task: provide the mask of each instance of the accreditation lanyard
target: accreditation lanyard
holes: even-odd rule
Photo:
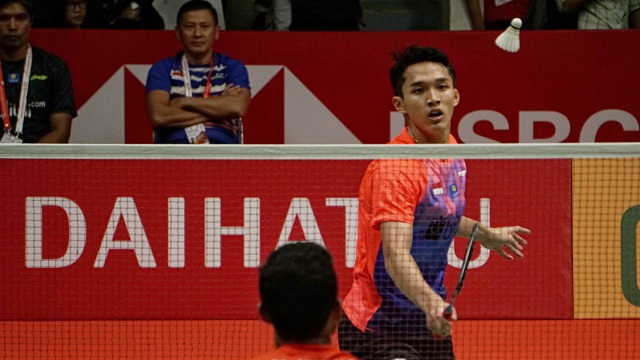
[[[182,60],[182,65],[183,75],[185,90],[185,97],[192,97],[193,93],[188,63],[186,56],[187,55],[183,55]],[[203,96],[204,98],[208,98],[210,94],[211,84],[211,80],[214,67],[214,62],[215,54],[212,54],[212,59],[210,63],[210,69],[204,91]]]
[[[29,83],[32,61],[32,50],[29,45],[22,75],[20,98],[18,106],[18,110],[15,133],[19,136],[22,132],[27,102],[27,98]],[[0,63],[0,106],[2,113],[4,128],[4,132],[10,132],[12,129],[11,125],[5,86],[4,77],[1,66],[1,61]]]

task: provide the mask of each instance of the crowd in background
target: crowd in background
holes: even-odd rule
[[[153,5],[155,0],[47,0],[33,1],[33,9],[34,13],[33,26],[37,28],[83,28],[106,29],[165,29],[165,24],[163,18]]]
[[[516,17],[523,19],[524,29],[640,29],[640,0],[395,0],[210,0],[221,15],[221,28],[229,30],[325,31],[394,30],[497,30],[508,27],[510,20]],[[174,29],[174,7],[187,0],[34,0],[34,28],[137,29]]]

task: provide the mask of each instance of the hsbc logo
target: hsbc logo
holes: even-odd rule
[[[571,131],[572,123],[564,114],[553,111],[520,111],[517,121],[519,129],[517,143],[561,143],[567,139]],[[599,130],[605,123],[615,123],[622,127],[625,132],[637,132],[640,141],[640,128],[638,120],[631,113],[616,109],[606,109],[597,112],[588,117],[580,129],[579,143],[594,143]],[[509,130],[512,125],[505,116],[496,111],[488,110],[480,110],[468,113],[461,119],[458,129],[460,140],[465,143],[499,143],[492,138],[480,135],[474,132],[474,126],[479,123],[485,121],[489,122],[495,131]],[[553,134],[542,138],[534,137],[534,128],[543,124],[551,125],[553,129]]]
[[[340,144],[357,144],[361,143],[353,134],[285,65],[254,65],[247,66],[252,90],[252,97],[256,97],[265,86],[278,74],[282,72],[284,76],[284,143],[289,144],[304,144],[308,143],[323,144],[329,143]],[[141,119],[125,119],[125,114],[130,107],[139,108],[135,113],[144,113],[144,100],[133,103],[127,95],[128,91],[139,93],[146,82],[147,75],[151,65],[131,65],[127,64],[118,69],[104,85],[78,110],[78,117],[73,125],[70,143],[125,144],[125,121],[141,121]],[[137,84],[132,85],[125,82],[126,75],[132,75],[137,80]],[[97,131],[94,129],[104,129],[105,124],[110,124],[108,131]],[[128,88],[138,85],[134,89]]]

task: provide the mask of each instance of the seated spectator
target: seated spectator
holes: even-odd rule
[[[242,144],[242,124],[241,117],[247,112],[251,97],[248,73],[245,65],[239,60],[213,50],[214,44],[220,35],[217,12],[210,2],[203,0],[189,0],[179,8],[176,20],[176,34],[184,49],[175,55],[155,63],[149,70],[146,87],[146,105],[148,117],[154,129],[154,143],[170,144]]]
[[[261,300],[259,312],[263,320],[274,326],[274,339],[276,350],[255,358],[254,360],[291,360],[295,359],[318,360],[322,359],[345,360],[356,359],[353,355],[339,350],[337,346],[332,345],[332,336],[335,332],[341,315],[341,307],[338,298],[338,283],[331,256],[327,250],[321,246],[310,242],[293,242],[282,246],[271,253],[259,271],[259,288]]]
[[[640,8],[640,0],[556,0],[559,10],[565,14],[578,13],[578,29],[620,29],[639,28]]]
[[[5,143],[68,143],[71,131],[72,119],[77,115],[74,101],[74,97],[70,74],[66,63],[58,57],[30,44],[29,39],[32,21],[30,2],[26,0],[0,0],[0,42],[1,76],[4,81],[0,97],[4,130],[0,142]]]
[[[163,19],[153,5],[154,0],[88,0],[88,9],[86,21],[87,28],[106,29],[164,29],[165,25]]]

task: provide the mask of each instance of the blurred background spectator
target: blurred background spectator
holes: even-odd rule
[[[415,31],[450,30],[450,21],[451,7],[450,0],[423,0],[419,1],[407,0],[361,0],[361,4],[363,9],[363,21],[367,26],[361,30],[372,31]]]
[[[256,0],[254,9],[258,12],[253,29],[258,30],[277,30],[284,31],[288,30],[295,31],[358,31],[362,15],[362,8],[359,0],[326,0],[319,2],[312,0]]]
[[[87,11],[87,0],[50,0],[46,1],[34,1],[34,20],[33,27],[40,28],[81,28],[85,27],[85,22]]]
[[[176,15],[179,9],[187,0],[155,0],[153,4],[155,9],[160,13],[164,20],[165,25],[165,29],[175,29],[176,23]],[[218,24],[221,30],[226,30],[225,17],[225,13],[223,5],[223,1],[219,0],[206,0],[211,3],[218,14]]]
[[[290,0],[283,1],[281,0],[255,0],[254,8],[256,15],[252,30],[266,30],[287,31],[291,23],[291,5]]]
[[[153,6],[154,0],[87,0],[88,4],[87,14],[85,23],[87,28],[106,29],[165,29],[164,19]]]
[[[579,29],[620,29],[639,28],[640,8],[640,0],[556,0],[558,8],[562,14],[577,14],[577,24]]]
[[[520,18],[523,22],[522,29],[528,30],[539,29],[577,29],[577,15],[568,13],[564,14],[557,9],[556,0],[457,0],[464,1],[465,8],[469,21],[470,29],[475,30],[503,30],[509,27],[510,23],[513,18]]]
[[[319,2],[312,0],[275,0],[290,4],[291,22],[289,28],[292,31],[358,31],[360,19],[362,18],[362,9],[359,0],[326,0]],[[282,8],[286,8],[286,4]]]
[[[583,18],[581,28],[615,29],[636,28],[640,27],[640,13],[637,9],[639,0],[321,0],[208,0],[218,12],[220,28],[228,30],[288,30],[293,23],[294,30],[335,30],[342,29],[357,30],[375,31],[472,30],[486,29],[505,30],[513,16],[523,18],[523,29],[578,29],[578,17]],[[186,0],[33,0],[35,12],[34,27],[70,27],[72,22],[62,20],[67,2],[72,4],[77,21],[81,16],[81,3],[86,3],[86,15],[82,28],[125,29],[175,29],[175,12]],[[595,25],[588,17],[599,19],[603,12],[608,13]],[[296,22],[295,17],[302,20]]]
[[[87,12],[87,5],[86,0],[67,0],[62,9],[63,13],[63,21],[61,27],[70,28],[81,28],[83,27]]]
[[[513,18],[517,18],[524,19],[529,7],[531,0],[465,0],[465,2],[473,30],[503,30],[509,27],[510,23]]]
[[[228,8],[228,29],[241,30],[252,28],[259,30],[269,29],[284,30],[289,28],[286,24],[293,24],[292,30],[336,30],[340,29],[353,30],[382,31],[426,30],[449,30],[450,16],[454,11],[449,9],[456,4],[450,5],[450,1],[460,1],[461,16],[465,17],[464,21],[468,24],[467,16],[462,5],[462,0],[339,0],[317,2],[312,0],[239,0],[229,3]],[[254,11],[251,18],[248,17],[253,6]],[[463,25],[455,30],[466,29]],[[471,28],[467,25],[466,30]]]

